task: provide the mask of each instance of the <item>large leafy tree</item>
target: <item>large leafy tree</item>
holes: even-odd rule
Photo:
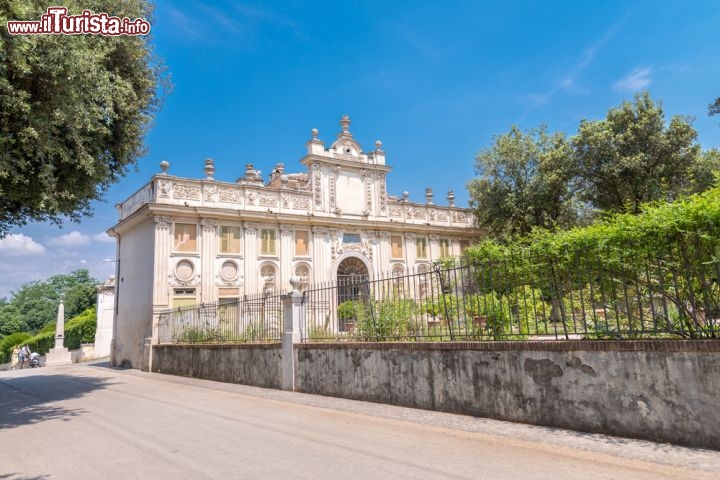
[[[476,158],[476,169],[479,176],[468,184],[471,202],[480,226],[492,237],[497,238],[527,234],[535,227],[547,228],[572,225],[578,216],[569,183],[575,173],[570,145],[563,134],[549,134],[544,126],[524,133],[517,127],[513,126],[508,133],[494,137],[494,145],[481,151]]]
[[[58,304],[60,300],[64,301],[66,318],[73,318],[96,303],[97,294],[96,287],[99,282],[90,276],[87,270],[81,269],[65,275],[55,275],[46,280],[27,283],[21,286],[12,296],[9,302],[0,306],[0,333],[7,335],[16,331],[38,332],[43,326],[56,321]]]
[[[641,203],[659,200],[671,201],[682,194],[692,191],[697,183],[692,181],[692,173],[698,169],[697,162],[702,159],[695,129],[686,118],[675,116],[666,124],[661,103],[653,101],[647,92],[635,96],[632,102],[624,102],[618,107],[610,109],[606,119],[597,121],[582,120],[577,136],[572,141],[578,164],[578,176],[583,198],[597,208],[608,211],[639,213]]]
[[[143,153],[143,139],[159,103],[158,87],[165,83],[158,63],[154,60],[148,38],[140,36],[60,35],[9,35],[6,26],[7,20],[38,20],[50,3],[37,0],[0,0],[0,239],[12,227],[31,221],[48,220],[58,222],[65,217],[75,219],[91,213],[91,202],[101,198],[106,190],[132,167]],[[80,14],[84,9],[130,18],[149,18],[151,7],[145,0],[128,0],[121,2],[106,0],[69,0],[61,3],[68,8],[68,14]]]

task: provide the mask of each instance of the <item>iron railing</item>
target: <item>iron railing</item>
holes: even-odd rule
[[[684,258],[682,251],[663,258],[624,258],[616,256],[588,255],[578,252],[562,259],[521,255],[477,263],[442,262],[401,274],[357,278],[351,283],[316,285],[303,292],[302,341],[425,341],[665,338],[718,338],[720,312],[720,261]]]
[[[209,303],[187,307],[182,307],[161,312],[158,316],[158,338],[160,343],[240,343],[281,341],[283,331],[283,305],[281,292],[273,292],[239,298],[229,299],[214,303]]]

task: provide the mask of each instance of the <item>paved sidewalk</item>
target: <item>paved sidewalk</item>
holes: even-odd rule
[[[102,364],[79,364],[74,366],[0,372],[0,478],[16,480],[43,479],[106,479],[285,478],[360,478],[615,479],[720,479],[720,452],[691,449],[662,444],[427,411],[126,370],[114,370]]]

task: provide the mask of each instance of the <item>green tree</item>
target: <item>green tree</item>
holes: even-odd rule
[[[514,125],[507,134],[496,136],[491,147],[483,149],[476,157],[476,170],[479,176],[468,184],[470,200],[480,227],[485,229],[492,238],[501,238],[518,234],[527,234],[535,227],[549,228],[557,226],[564,227],[574,224],[577,219],[577,210],[570,187],[570,181],[575,174],[571,147],[563,134],[557,133],[550,136],[545,126],[524,133]]]
[[[0,0],[0,199],[0,239],[12,227],[32,221],[61,221],[65,218],[76,220],[91,213],[91,202],[102,198],[107,189],[128,171],[143,153],[143,140],[159,103],[158,85],[166,84],[159,64],[153,57],[149,39],[143,36],[53,35],[9,35],[5,26],[8,20],[39,20],[49,4],[38,0]],[[130,18],[149,18],[151,7],[145,0],[112,1],[108,0],[69,1],[62,2],[70,14],[80,14],[84,9]]]
[[[687,119],[680,116],[673,116],[667,126],[661,103],[653,101],[647,92],[635,96],[633,102],[624,102],[618,107],[610,109],[605,120],[581,122],[577,136],[572,141],[579,168],[578,179],[582,198],[597,208],[609,211],[639,213],[641,204],[650,201],[672,201],[680,195],[692,191],[693,185],[691,173],[697,168],[696,164],[700,158],[696,132]]]
[[[96,287],[99,282],[91,277],[87,270],[82,269],[65,275],[55,275],[44,281],[39,281],[23,284],[13,296],[10,302],[0,308],[0,333],[8,334],[20,330],[35,333],[39,331],[46,325],[56,321],[58,304],[61,298],[65,305],[65,313],[67,318],[72,318],[95,305],[97,296]]]
[[[6,336],[16,332],[28,331],[28,326],[23,317],[19,309],[14,305],[10,303],[0,305],[0,336]]]

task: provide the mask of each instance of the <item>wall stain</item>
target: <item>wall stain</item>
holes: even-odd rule
[[[598,376],[597,372],[590,366],[582,363],[582,361],[577,357],[573,357],[570,361],[566,362],[566,366],[572,368],[580,370],[584,374],[594,377]]]
[[[528,358],[524,362],[524,369],[526,373],[532,377],[535,384],[539,386],[549,386],[549,385],[554,377],[561,377],[564,373],[561,367],[550,360],[549,359],[535,360]]]

